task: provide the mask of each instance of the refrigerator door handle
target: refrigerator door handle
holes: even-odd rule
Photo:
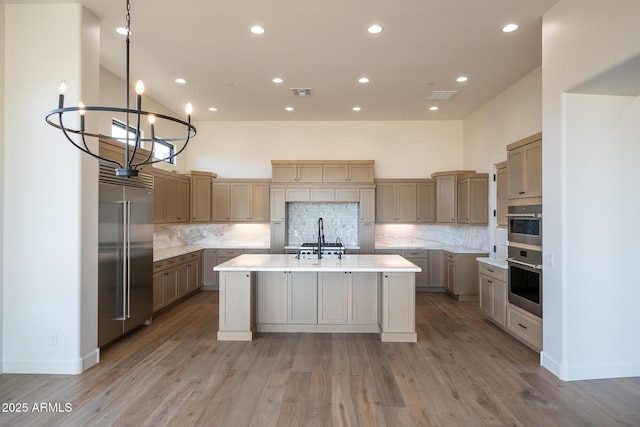
[[[125,228],[126,238],[125,242],[126,264],[126,293],[124,294],[124,298],[126,302],[126,317],[127,319],[131,317],[130,303],[131,285],[131,262],[130,264],[131,251],[131,202],[127,200],[125,203],[126,217]]]

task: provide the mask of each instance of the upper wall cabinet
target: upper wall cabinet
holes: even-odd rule
[[[458,223],[479,225],[488,223],[488,174],[475,174],[464,176],[458,180],[457,211],[457,215]]]
[[[268,222],[270,219],[270,193],[268,180],[240,180],[224,181],[215,179],[212,184],[212,222]]]
[[[496,164],[496,185],[497,189],[496,218],[496,225],[502,228],[506,228],[508,225],[506,214],[507,214],[508,198],[508,186],[507,161]]]
[[[435,222],[435,181],[426,179],[404,179],[400,180],[376,180],[376,223],[422,223]]]
[[[212,212],[211,207],[212,185],[212,179],[218,175],[209,172],[193,171],[181,172],[190,177],[191,181],[190,203],[191,213],[191,222],[211,222],[212,220],[211,216]]]
[[[475,170],[461,170],[457,171],[450,171],[434,173],[430,176],[436,180],[436,223],[457,223],[458,185],[458,179],[465,175],[475,174]]]
[[[176,223],[189,222],[190,218],[190,201],[191,197],[190,192],[190,177],[161,169],[153,168],[154,184],[154,223]]]
[[[272,183],[279,183],[373,183],[374,173],[374,161],[367,160],[341,161],[301,161],[272,160]]]
[[[538,133],[507,146],[507,165],[509,205],[542,204],[542,133]]]

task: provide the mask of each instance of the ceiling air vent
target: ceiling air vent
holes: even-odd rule
[[[448,100],[452,98],[459,91],[432,91],[427,98],[429,100]]]
[[[300,97],[308,96],[312,96],[312,89],[310,88],[293,88],[291,89],[294,96],[302,96]]]

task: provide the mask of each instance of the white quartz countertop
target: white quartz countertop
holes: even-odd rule
[[[180,246],[168,248],[156,249],[153,250],[153,262],[160,261],[173,257],[183,255],[192,252],[198,251],[204,249],[230,249],[253,250],[269,250],[269,247],[251,248],[244,246],[232,247],[234,246],[226,246],[222,247],[206,245],[187,245],[183,246]]]
[[[508,269],[508,265],[506,259],[502,258],[477,257],[476,260],[483,263],[499,268],[504,269]]]
[[[347,255],[341,259],[326,258],[322,259],[297,259],[293,254],[244,254],[214,267],[214,271],[292,271],[353,272],[420,272],[422,269],[399,255]]]

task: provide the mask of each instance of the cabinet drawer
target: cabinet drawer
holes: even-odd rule
[[[198,252],[192,252],[188,254],[188,259],[191,261],[198,259],[200,256],[200,251],[196,251]]]
[[[532,316],[512,306],[509,305],[507,315],[507,325],[508,329],[538,350],[542,348],[542,323],[540,319]]]
[[[168,260],[161,260],[163,261],[158,261],[153,263],[153,270],[154,274],[156,272],[161,271],[167,268],[167,264],[166,261]]]
[[[270,252],[266,249],[246,249],[242,252],[245,254],[267,254]]]
[[[478,263],[479,269],[479,273],[489,276],[495,279],[503,282],[507,282],[507,270],[480,262]]]
[[[188,254],[184,254],[177,257],[177,264],[181,264],[185,263],[189,261],[189,257]]]
[[[376,249],[375,252],[375,254],[386,255],[401,255],[402,253],[402,251],[401,250],[389,249]]]
[[[427,258],[428,256],[428,250],[402,250],[401,256],[405,257],[422,258]]]

